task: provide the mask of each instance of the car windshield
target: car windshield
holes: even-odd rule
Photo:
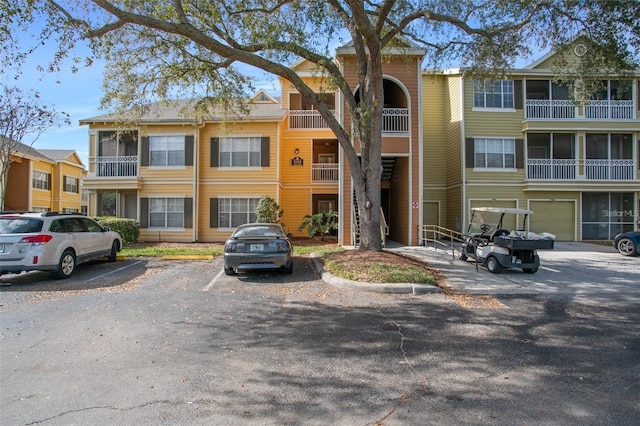
[[[285,237],[281,227],[277,226],[261,225],[259,226],[253,226],[245,227],[237,229],[233,235],[233,237],[238,238],[265,237]]]
[[[0,220],[0,234],[14,234],[29,233],[40,232],[43,225],[43,221],[38,219],[28,218],[18,218],[2,217]]]

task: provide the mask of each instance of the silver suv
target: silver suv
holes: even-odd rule
[[[68,278],[75,272],[77,265],[107,255],[110,262],[115,262],[123,243],[119,234],[81,214],[68,214],[53,212],[43,213],[9,213],[0,215],[0,275],[8,273],[17,273],[36,270],[45,271],[52,271],[57,278]]]

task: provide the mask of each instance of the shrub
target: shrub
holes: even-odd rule
[[[267,196],[263,196],[260,200],[257,206],[256,211],[256,221],[262,223],[278,223],[283,226],[285,225],[279,221],[284,213],[280,208],[276,201],[271,198]]]
[[[310,238],[314,238],[318,233],[320,236],[320,240],[324,240],[324,236],[330,233],[330,231],[338,229],[337,216],[338,218],[337,212],[331,210],[325,213],[320,213],[304,216],[303,220],[298,229],[300,232],[306,228],[308,234]]]
[[[140,224],[136,220],[127,218],[107,217],[99,217],[94,219],[104,226],[108,227],[112,230],[118,232],[122,238],[123,244],[134,243],[138,241],[140,230]]]

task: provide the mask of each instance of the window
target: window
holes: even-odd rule
[[[79,179],[75,177],[69,176],[64,176],[64,191],[66,192],[75,193],[79,193]]]
[[[496,168],[515,169],[515,139],[485,138],[474,138],[474,145],[475,159],[474,168]]]
[[[609,193],[605,192],[591,193],[586,192],[582,194],[582,236],[583,240],[611,240],[619,233],[634,230],[634,219],[637,212],[633,210],[634,202],[634,194],[630,192],[617,193],[613,192]]]
[[[149,227],[164,228],[184,228],[184,198],[149,198]]]
[[[37,189],[50,190],[51,173],[41,172],[43,171],[34,170],[33,172],[32,187]]]
[[[261,137],[228,137],[220,139],[220,167],[261,167]]]
[[[65,207],[64,209],[63,207],[63,213],[78,213],[78,209],[74,208],[69,208]]]
[[[514,109],[514,84],[513,80],[473,80],[474,102],[474,108],[505,108]]]
[[[256,209],[260,198],[221,198],[219,201],[218,223],[220,228],[232,228],[247,223],[251,223],[256,221]]]
[[[185,136],[150,136],[149,140],[150,158],[149,166],[185,166]]]

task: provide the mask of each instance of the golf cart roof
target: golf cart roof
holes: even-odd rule
[[[501,214],[524,214],[529,215],[534,213],[533,211],[524,209],[514,208],[490,207],[474,207],[471,211],[480,212],[489,212]]]

